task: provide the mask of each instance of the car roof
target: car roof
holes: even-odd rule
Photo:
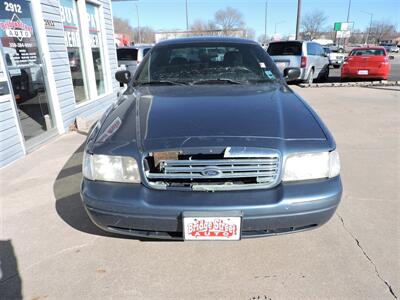
[[[317,42],[313,41],[296,40],[282,40],[280,41],[271,41],[270,44],[276,43],[289,42],[307,43],[314,43],[318,44],[322,46],[322,45]]]
[[[150,45],[131,45],[133,46],[128,46],[118,47],[117,50],[120,49],[137,49],[150,48],[154,46]]]
[[[156,44],[156,46],[160,46],[175,45],[179,44],[200,43],[205,43],[209,42],[214,43],[235,43],[246,44],[259,45],[258,43],[252,40],[242,38],[230,37],[225,37],[207,36],[204,36],[200,37],[194,37],[180,38],[172,39],[161,41],[160,42]]]
[[[351,50],[384,50],[386,49],[382,46],[373,46],[371,47],[356,47]]]

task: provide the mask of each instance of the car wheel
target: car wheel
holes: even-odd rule
[[[341,82],[348,82],[349,80],[349,78],[343,77],[342,79],[341,77]]]
[[[322,76],[322,81],[324,82],[328,81],[329,75],[329,66],[325,68],[324,76]]]
[[[314,69],[311,69],[308,76],[306,80],[306,83],[311,84],[313,83],[314,71]]]

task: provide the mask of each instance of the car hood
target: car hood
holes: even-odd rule
[[[125,96],[110,112],[103,122],[100,131],[97,135],[97,143],[125,143],[136,142],[143,152],[159,149],[206,146],[274,146],[270,144],[285,141],[326,141],[327,137],[318,118],[302,100],[286,86],[278,84],[261,84],[259,85],[214,85],[142,87]]]

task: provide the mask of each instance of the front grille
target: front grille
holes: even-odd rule
[[[159,166],[159,170],[151,170],[146,171],[146,176],[149,183],[156,187],[185,187],[194,190],[201,190],[206,191],[263,188],[267,188],[276,184],[278,180],[280,171],[280,158],[278,153],[270,153],[267,157],[257,158],[248,158],[244,157],[236,158],[212,159],[195,159],[173,160],[161,160]]]

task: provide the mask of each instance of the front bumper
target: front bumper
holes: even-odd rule
[[[340,201],[342,190],[340,176],[330,179],[323,179],[310,182],[282,183],[272,189],[262,190],[212,192],[164,191],[150,189],[140,184],[126,184],[103,182],[96,182],[84,179],[82,183],[81,196],[88,215],[95,224],[104,230],[111,232],[137,236],[173,239],[182,239],[182,213],[187,212],[197,212],[236,211],[242,213],[242,237],[252,237],[279,234],[309,229],[320,226],[328,221],[334,213]]]

